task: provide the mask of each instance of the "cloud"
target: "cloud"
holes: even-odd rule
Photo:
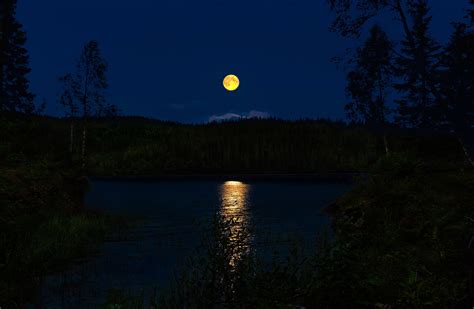
[[[221,121],[232,120],[241,119],[242,117],[243,116],[233,113],[225,113],[227,114],[219,115],[213,115],[210,117],[209,118],[209,122],[212,122],[217,121],[217,122]]]
[[[257,118],[269,118],[270,114],[267,112],[260,111],[254,110],[249,111],[251,112],[240,114],[232,113],[228,113],[221,115],[214,115],[210,116],[208,121],[211,122],[216,122],[232,120],[246,119]]]

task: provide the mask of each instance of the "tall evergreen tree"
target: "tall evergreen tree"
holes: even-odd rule
[[[413,22],[412,30],[410,30],[411,36],[407,36],[402,40],[400,54],[396,60],[396,73],[402,80],[394,86],[401,93],[402,97],[396,101],[399,106],[398,111],[399,115],[398,120],[403,124],[416,127],[428,127],[433,125],[436,120],[435,106],[436,98],[438,94],[437,83],[435,79],[440,60],[440,54],[441,46],[429,35],[429,28],[432,17],[428,14],[430,10],[426,0],[415,0],[409,4],[409,12]]]
[[[440,89],[444,99],[439,101],[440,105],[445,116],[445,122],[456,135],[465,153],[467,159],[474,165],[473,153],[474,149],[469,149],[469,146],[474,146],[472,131],[474,127],[474,30],[472,21],[467,23],[458,23],[454,24],[454,31],[444,51],[442,65],[443,68],[440,75],[441,85]],[[467,10],[472,14],[473,10]],[[474,4],[474,0],[470,2]]]
[[[27,76],[30,72],[28,52],[24,46],[26,42],[26,34],[21,24],[16,19],[16,0],[3,0],[1,6],[1,15],[0,30],[1,34],[0,57],[0,111],[12,111],[28,113],[32,113],[35,111],[34,100],[35,96],[29,91],[29,83]]]
[[[468,9],[469,16],[471,21],[471,25],[474,25],[474,8],[469,8],[471,9]],[[470,0],[470,4],[474,6],[474,0]]]
[[[446,117],[454,129],[463,131],[474,125],[474,120],[472,116],[474,115],[474,32],[469,30],[466,24],[459,23],[455,25],[454,31],[446,47],[443,59],[443,70],[441,73],[441,90],[446,99],[444,105]]]

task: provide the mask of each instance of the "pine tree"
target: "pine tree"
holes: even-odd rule
[[[445,110],[446,116],[452,127],[458,130],[464,130],[474,125],[472,117],[474,113],[474,31],[469,31],[466,24],[459,23],[455,25],[455,29],[445,50],[443,61],[443,65],[444,69],[441,74],[442,80],[442,85],[441,90],[446,99]]]
[[[470,8],[468,11],[469,17],[470,17],[471,25],[474,25],[474,8]],[[470,4],[474,6],[474,0],[470,0]]]
[[[1,7],[1,22],[0,71],[0,111],[8,111],[30,113],[35,111],[34,101],[35,95],[30,92],[27,76],[30,73],[28,52],[24,46],[26,42],[26,34],[21,25],[16,19],[16,0],[3,0]]]
[[[401,49],[399,57],[396,60],[396,74],[402,80],[394,86],[400,93],[402,97],[396,101],[398,104],[398,121],[402,124],[415,127],[428,127],[434,124],[436,120],[435,113],[435,103],[438,92],[436,86],[436,82],[434,78],[437,74],[437,66],[439,65],[440,51],[440,47],[433,38],[429,35],[429,28],[432,17],[428,14],[430,10],[426,0],[415,0],[410,5],[409,12],[413,22],[413,26],[409,33],[401,43]]]
[[[473,145],[472,127],[474,129],[474,31],[472,22],[470,23],[458,23],[454,24],[454,31],[444,51],[442,62],[443,69],[440,74],[441,85],[440,89],[443,97],[439,104],[445,117],[445,121],[451,131],[456,135],[468,161],[474,166],[473,150],[468,148]]]

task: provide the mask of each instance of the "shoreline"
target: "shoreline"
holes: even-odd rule
[[[303,181],[316,182],[320,181],[329,182],[354,182],[354,178],[367,176],[366,172],[329,172],[325,173],[243,173],[229,173],[207,174],[191,173],[193,174],[173,174],[151,175],[128,175],[106,176],[90,175],[86,177],[93,181],[134,181],[143,182],[166,181],[206,180],[210,181],[214,180],[221,181]]]

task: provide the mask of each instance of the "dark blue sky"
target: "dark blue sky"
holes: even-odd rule
[[[57,77],[73,69],[84,43],[91,39],[98,40],[110,66],[108,75],[110,84],[108,99],[122,109],[123,113],[186,122],[204,122],[211,117],[231,113],[246,115],[262,112],[281,118],[320,117],[343,118],[345,74],[330,62],[331,57],[342,54],[345,48],[355,46],[354,42],[327,31],[332,18],[325,0],[241,0],[237,1],[209,0],[67,0],[19,0],[18,19],[23,23],[28,34],[28,46],[33,71],[30,76],[32,89],[40,98],[45,97],[49,104],[47,113],[57,115],[63,114],[55,101],[58,88]],[[433,16],[433,34],[443,42],[450,33],[449,23],[462,17],[467,0],[431,0]],[[222,79],[229,72],[240,77],[241,85],[237,92],[228,93],[222,86]],[[398,23],[384,20],[389,32],[397,37],[399,27]]]

